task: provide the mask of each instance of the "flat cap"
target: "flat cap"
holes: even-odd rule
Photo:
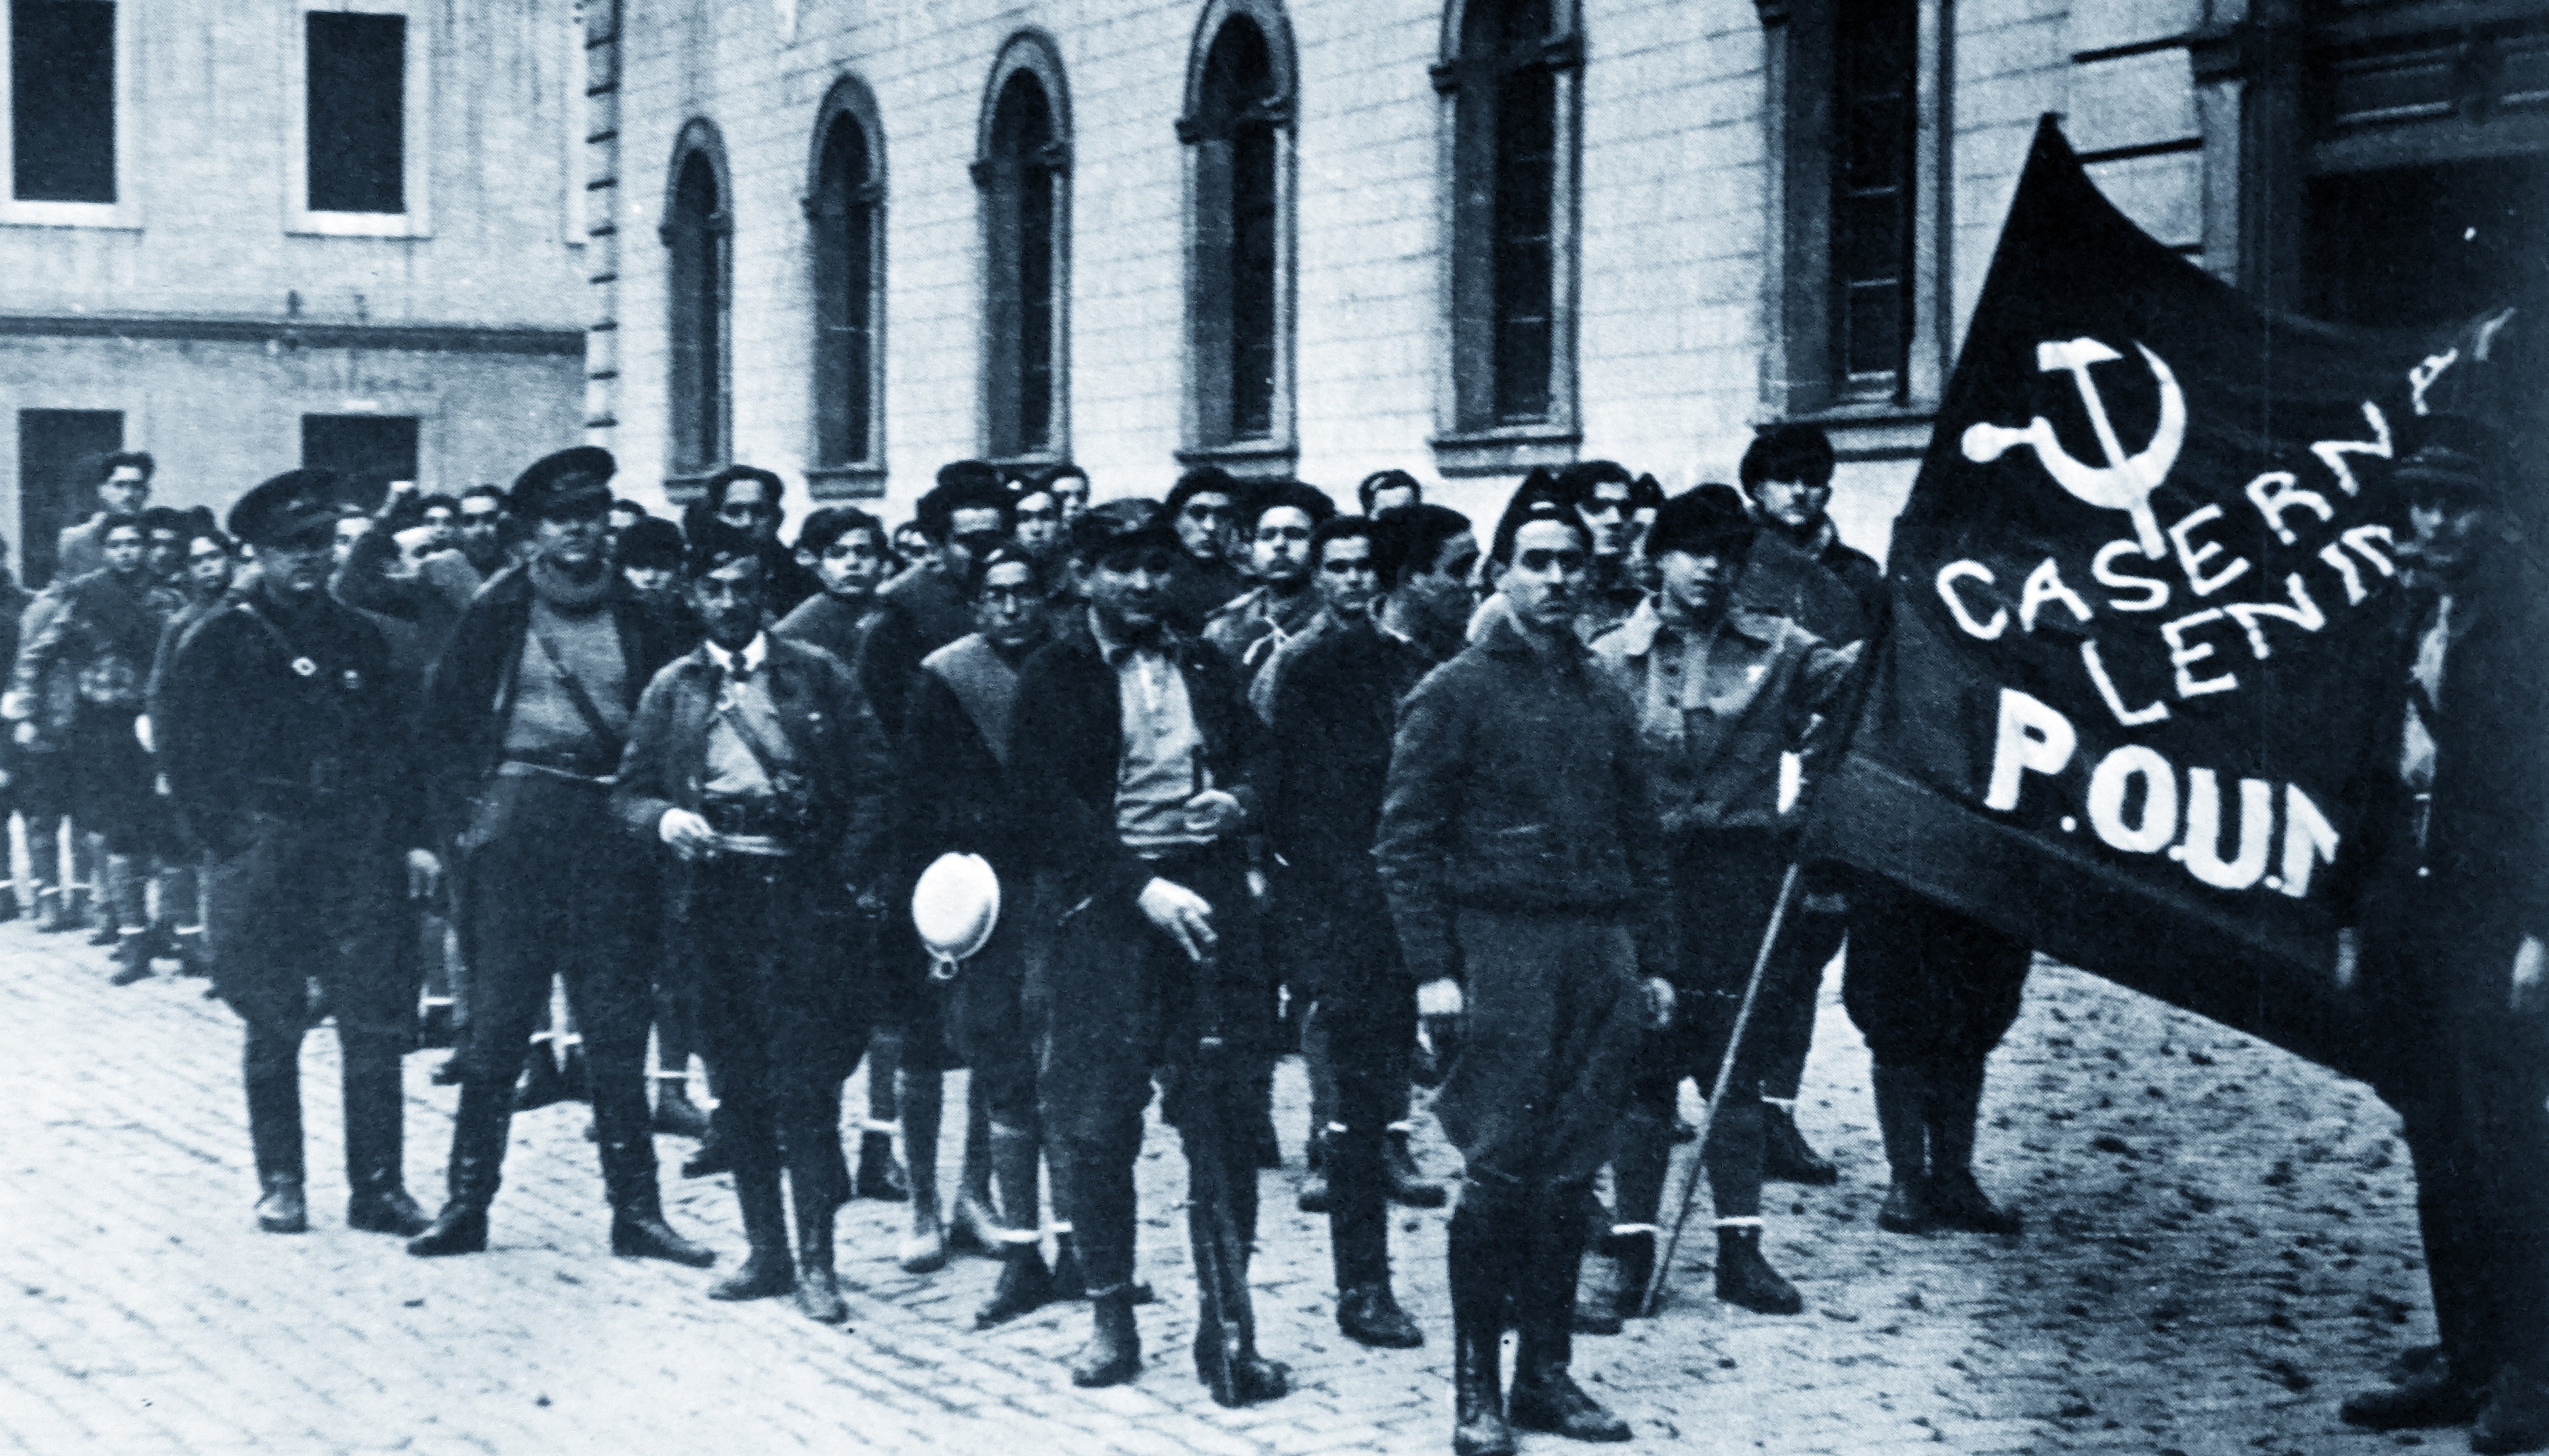
[[[581,445],[553,452],[532,463],[518,477],[509,496],[514,512],[535,520],[606,513],[613,498],[608,484],[617,468],[612,452],[597,446]]]
[[[679,569],[684,562],[686,547],[681,532],[673,522],[649,516],[634,522],[619,534],[614,548],[617,564],[623,567]]]
[[[231,534],[253,545],[276,545],[320,530],[331,534],[346,508],[338,478],[327,470],[302,468],[275,475],[249,490],[232,507],[227,521]]]
[[[1125,551],[1156,545],[1164,546],[1183,559],[1182,549],[1169,515],[1159,502],[1139,498],[1116,499],[1092,507],[1071,525],[1072,555],[1085,562],[1095,562]]]
[[[2393,468],[2393,478],[2410,500],[2431,500],[2441,497],[2491,504],[2501,504],[2508,483],[2501,466],[2501,444],[2495,433],[2476,421],[2461,416],[2439,415],[2415,423],[2416,445]]]

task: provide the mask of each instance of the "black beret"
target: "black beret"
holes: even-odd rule
[[[232,508],[227,521],[231,534],[252,545],[277,545],[322,529],[330,534],[345,510],[337,477],[326,470],[304,468],[277,474],[247,491]]]
[[[518,477],[511,491],[511,507],[516,513],[536,520],[583,513],[598,514],[607,511],[613,497],[608,485],[617,466],[611,452],[598,446],[582,445],[556,451],[534,462]]]
[[[678,568],[683,565],[686,546],[679,528],[671,521],[649,516],[640,519],[621,532],[614,547],[617,563],[623,567]]]
[[[943,464],[935,474],[935,485],[941,489],[978,493],[1001,490],[1007,483],[998,467],[980,459],[963,459]]]
[[[1086,563],[1094,563],[1128,550],[1160,544],[1183,559],[1182,547],[1168,513],[1161,504],[1147,499],[1131,498],[1109,501],[1090,508],[1071,525],[1071,546],[1074,557]]]
[[[701,523],[690,538],[684,565],[685,578],[695,580],[741,559],[758,559],[761,554],[761,543],[751,533],[735,529],[716,519],[710,518]]]
[[[1757,529],[1739,494],[1730,486],[1712,481],[1663,503],[1647,534],[1645,550],[1651,560],[1672,551],[1737,558],[1747,553]]]
[[[1499,562],[1511,561],[1516,534],[1523,526],[1538,521],[1558,521],[1583,533],[1583,527],[1574,515],[1570,500],[1555,476],[1544,467],[1534,467],[1518,487],[1499,520],[1493,539],[1491,558]]]

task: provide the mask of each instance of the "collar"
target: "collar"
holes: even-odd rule
[[[743,670],[741,675],[747,677],[758,670],[767,658],[769,650],[769,636],[761,631],[737,653],[719,646],[713,639],[703,638],[701,647],[708,664],[722,673],[732,675],[736,660],[740,659]]]
[[[1578,662],[1586,653],[1584,646],[1571,630],[1560,631],[1544,643],[1522,627],[1509,605],[1506,610],[1493,616],[1482,629],[1476,644],[1492,655],[1546,660],[1557,666],[1569,666]]]
[[[1164,624],[1159,628],[1156,639],[1148,644],[1119,640],[1105,630],[1093,605],[1087,612],[1086,618],[1088,633],[1102,661],[1110,668],[1119,667],[1126,657],[1138,651],[1148,650],[1165,657],[1173,657],[1177,638],[1176,633]]]
[[[1620,633],[1624,655],[1633,658],[1646,656],[1652,651],[1657,638],[1667,633],[1677,637],[1684,634],[1664,622],[1654,600],[1651,598],[1644,601],[1615,631]],[[1758,646],[1770,646],[1777,634],[1779,621],[1739,606],[1731,606],[1719,619],[1714,631],[1722,630],[1743,637]]]

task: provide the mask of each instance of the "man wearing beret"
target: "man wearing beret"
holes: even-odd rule
[[[389,944],[402,895],[438,874],[420,814],[407,705],[379,629],[326,592],[339,508],[333,476],[300,469],[259,484],[231,511],[231,531],[257,548],[258,576],[201,619],[179,642],[149,705],[162,768],[188,830],[208,851],[205,883],[216,988],[246,1024],[243,1069],[252,1144],[262,1193],[254,1216],[267,1232],[307,1229],[298,1053],[310,1020],[309,983],[323,987],[339,1032],[349,1226],[407,1236],[426,1222],[403,1186],[401,1053],[412,1040],[418,989],[414,962]]]
[[[435,806],[460,855],[462,936],[471,960],[473,998],[444,1209],[408,1251],[427,1257],[482,1251],[510,1129],[514,1086],[531,1023],[547,1002],[552,974],[563,975],[585,1037],[599,1152],[611,1208],[613,1252],[706,1267],[714,1257],[664,1223],[643,1082],[660,889],[650,854],[618,829],[609,805],[630,719],[642,689],[677,651],[660,619],[637,603],[609,559],[605,538],[614,457],[589,445],[550,454],[527,468],[512,490],[515,507],[531,522],[531,559],[497,575],[474,598],[430,676],[421,735]]]
[[[685,569],[691,601],[708,633],[700,646],[658,672],[640,700],[613,797],[613,813],[631,833],[668,846],[680,862],[676,912],[698,956],[704,1022],[719,1074],[718,1137],[731,1160],[750,1252],[742,1270],[710,1291],[711,1299],[746,1300],[796,1291],[800,1310],[813,1320],[837,1324],[848,1315],[834,1284],[833,1218],[851,1192],[839,1138],[840,1087],[863,1051],[870,1009],[866,965],[851,963],[843,947],[865,941],[836,927],[855,913],[881,914],[890,769],[886,744],[846,668],[828,653],[763,631],[760,590],[766,560],[751,535],[708,522],[691,543]],[[792,1260],[780,1188],[783,1155],[797,1219],[797,1257]]]
[[[1182,1131],[1189,1168],[1189,1229],[1201,1278],[1197,1372],[1238,1405],[1278,1398],[1289,1387],[1286,1367],[1256,1356],[1245,1265],[1257,1222],[1257,1169],[1235,1137],[1247,1124],[1247,1074],[1272,1049],[1274,995],[1259,948],[1243,842],[1266,769],[1267,737],[1225,659],[1168,625],[1175,580],[1187,558],[1160,506],[1135,499],[1096,506],[1073,526],[1073,563],[1089,606],[1019,669],[1006,769],[1018,811],[1016,837],[1036,875],[1029,999],[1049,1018],[1038,1082],[1050,1156],[1057,1153],[1094,1320],[1093,1338],[1072,1370],[1075,1384],[1105,1387],[1132,1379],[1142,1365],[1134,1314],[1135,1167],[1155,1071],[1167,1090],[1165,1116]],[[1225,1241],[1210,1207],[1218,1202],[1237,1237]]]

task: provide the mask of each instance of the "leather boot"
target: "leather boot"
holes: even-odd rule
[[[309,1230],[303,1181],[299,1177],[282,1174],[267,1174],[260,1177],[262,1196],[253,1210],[258,1228],[269,1233],[301,1233]]]
[[[130,985],[150,978],[153,973],[152,958],[153,946],[151,933],[146,929],[119,930],[112,960],[117,969],[109,976],[109,985],[119,987]]]
[[[1248,1283],[1248,1230],[1235,1212],[1233,1222],[1241,1224],[1236,1247],[1223,1248],[1217,1258],[1202,1252],[1212,1236],[1197,1194],[1189,1194],[1189,1242],[1198,1251],[1195,1263],[1198,1280],[1198,1320],[1193,1352],[1197,1377],[1212,1391],[1216,1402],[1236,1408],[1280,1398],[1289,1392],[1289,1367],[1258,1355],[1254,1342],[1253,1302]],[[1253,1178],[1254,1171],[1243,1166],[1232,1172]],[[1227,1386],[1215,1379],[1227,1366]],[[1249,1162],[1245,1148],[1233,1162]],[[1225,1330],[1236,1339],[1225,1343]]]
[[[1456,1456],[1513,1456],[1518,1444],[1506,1420],[1501,1372],[1501,1342],[1509,1289],[1518,1268],[1522,1248],[1510,1200],[1500,1199],[1472,1179],[1450,1219],[1448,1265],[1455,1328]]]
[[[537,1110],[568,1099],[569,1093],[555,1059],[553,1038],[546,1034],[536,1034],[531,1037],[526,1049],[522,1077],[515,1094],[513,1107],[516,1112]]]
[[[1766,1262],[1759,1249],[1761,1229],[1757,1222],[1747,1225],[1720,1225],[1717,1230],[1719,1249],[1715,1272],[1716,1296],[1722,1301],[1767,1314],[1784,1315],[1800,1313],[1805,1306],[1800,1294]]]
[[[1928,1112],[1930,1099],[1928,1075],[1921,1066],[1877,1064],[1871,1070],[1871,1093],[1890,1175],[1889,1189],[1878,1214],[1878,1226],[1888,1232],[1924,1234],[1935,1226],[1929,1206]]]
[[[719,1120],[713,1113],[707,1119],[707,1130],[698,1147],[679,1169],[684,1179],[695,1179],[732,1171],[734,1166],[731,1153],[719,1135]]]
[[[2472,1420],[2487,1403],[2488,1388],[2470,1381],[2445,1358],[2435,1359],[2399,1384],[2356,1394],[2341,1403],[2339,1417],[2349,1424],[2373,1430],[2399,1430],[2455,1425]]]
[[[736,1192],[749,1250],[745,1261],[735,1274],[710,1287],[707,1295],[711,1300],[734,1302],[776,1297],[791,1292],[796,1282],[794,1263],[788,1247],[788,1232],[777,1168],[738,1171]]]
[[[1334,1124],[1313,1131],[1305,1144],[1305,1172],[1299,1187],[1296,1203],[1300,1212],[1315,1214],[1331,1213],[1335,1206],[1334,1181],[1328,1162],[1328,1139]]]
[[[969,1078],[966,1126],[960,1167],[959,1190],[948,1220],[947,1245],[950,1253],[999,1258],[1002,1251],[996,1238],[1000,1222],[991,1213],[991,1119],[984,1092],[975,1078]]]
[[[1007,1127],[994,1122],[988,1129],[988,1154],[1003,1226],[995,1232],[995,1242],[1004,1266],[991,1300],[979,1310],[974,1319],[977,1330],[994,1327],[1043,1307],[1057,1297],[1054,1279],[1035,1240],[1042,1219],[1038,1178],[1041,1151],[1037,1134],[1029,1129]]]
[[[2510,1363],[2499,1373],[2472,1427],[2470,1449],[2481,1456],[2501,1456],[2549,1448],[2549,1382]]]
[[[902,1169],[895,1155],[892,1131],[871,1128],[862,1134],[855,1180],[856,1197],[866,1200],[899,1203],[909,1200],[909,1187]]]
[[[67,930],[94,929],[92,897],[89,889],[83,884],[67,883],[62,888],[62,903],[65,922],[63,928]]]
[[[1764,1180],[1819,1187],[1838,1185],[1840,1178],[1839,1166],[1809,1146],[1795,1122],[1793,1109],[1764,1099]]]
[[[350,1229],[411,1237],[424,1232],[431,1221],[403,1186],[403,1096],[397,1048],[388,1038],[340,1032],[341,1081],[345,1141],[345,1166],[350,1193],[346,1217]]]
[[[1448,1200],[1448,1190],[1440,1183],[1427,1179],[1413,1157],[1409,1129],[1391,1126],[1385,1133],[1382,1150],[1391,1201],[1407,1207],[1429,1209],[1443,1207]]]
[[[170,953],[180,963],[180,975],[197,978],[208,977],[211,972],[205,948],[205,937],[202,925],[179,925],[169,934]]]
[[[606,1184],[614,1213],[611,1231],[612,1252],[618,1257],[659,1259],[696,1268],[708,1268],[715,1260],[714,1251],[689,1240],[670,1227],[663,1216],[657,1167],[652,1144],[641,1136],[634,1141],[605,1140],[600,1145]],[[784,1257],[785,1239],[783,1227],[781,1245]]]
[[[429,1226],[407,1243],[407,1252],[416,1257],[438,1257],[481,1252],[486,1248],[489,1231],[488,1212],[501,1181],[501,1166],[510,1130],[513,1089],[510,1083],[471,1076],[463,1081],[449,1160],[446,1202]]]
[[[1622,1319],[1644,1316],[1647,1292],[1652,1282],[1656,1259],[1656,1231],[1641,1228],[1627,1231],[1614,1231],[1607,1239],[1608,1251],[1618,1272],[1617,1311]]]
[[[1081,1262],[1077,1254],[1074,1234],[1069,1223],[1057,1223],[1056,1228],[1056,1253],[1051,1269],[1055,1297],[1061,1300],[1077,1302],[1089,1298]]]
[[[847,1322],[848,1310],[837,1289],[834,1267],[834,1223],[837,1208],[819,1191],[800,1185],[792,1175],[799,1251],[796,1298],[800,1312],[817,1323],[839,1324]]]
[[[706,1139],[709,1126],[708,1116],[690,1098],[687,1074],[678,1075],[666,1073],[656,1077],[657,1098],[652,1114],[653,1131],[696,1139]]]
[[[1607,1226],[1600,1226],[1595,1245],[1607,1258],[1596,1262],[1612,1266],[1613,1316],[1618,1319],[1642,1316],[1654,1259],[1654,1228],[1658,1221],[1671,1157],[1673,1114],[1670,1102],[1635,1097],[1618,1124],[1612,1165],[1618,1216]],[[1577,1332],[1585,1332],[1579,1317]]]
[[[1580,1264],[1590,1230],[1584,1213],[1589,1194],[1585,1185],[1563,1185],[1543,1191],[1532,1209],[1523,1293],[1517,1308],[1519,1334],[1516,1375],[1506,1403],[1507,1419],[1514,1428],[1548,1432],[1587,1442],[1626,1441],[1631,1435],[1629,1424],[1583,1392],[1570,1375],[1572,1315]]]
[[[1995,1206],[1979,1188],[1971,1168],[1985,1069],[1980,1060],[1950,1069],[1934,1069],[1931,1079],[1928,1126],[1931,1154],[1926,1196],[1934,1227],[2006,1235],[2022,1233],[2025,1219],[2014,1212]]]
[[[102,885],[101,891],[90,898],[90,912],[95,925],[86,943],[97,948],[118,944],[121,931],[120,922],[126,903],[132,899],[135,869],[132,855],[110,853],[103,856],[98,872]],[[131,923],[138,929],[144,922],[137,917]]]
[[[0,881],[0,922],[13,922],[22,916],[22,908],[19,899],[19,886],[15,880]]]
[[[246,1029],[242,1054],[242,1074],[252,1148],[262,1196],[254,1211],[259,1228],[271,1233],[299,1233],[308,1227],[304,1194],[305,1156],[298,1065],[300,1035],[264,1030],[252,1023]]]
[[[1138,1330],[1127,1287],[1119,1286],[1089,1293],[1092,1318],[1091,1339],[1074,1356],[1070,1376],[1075,1387],[1101,1388],[1126,1383],[1139,1374],[1142,1362]]]
[[[1391,1291],[1387,1238],[1389,1212],[1387,1196],[1386,1133],[1359,1128],[1330,1128],[1324,1156],[1333,1192],[1330,1225],[1333,1262],[1338,1291],[1337,1321],[1342,1332],[1364,1345],[1382,1348],[1417,1348],[1423,1344],[1422,1331],[1396,1303]]]

